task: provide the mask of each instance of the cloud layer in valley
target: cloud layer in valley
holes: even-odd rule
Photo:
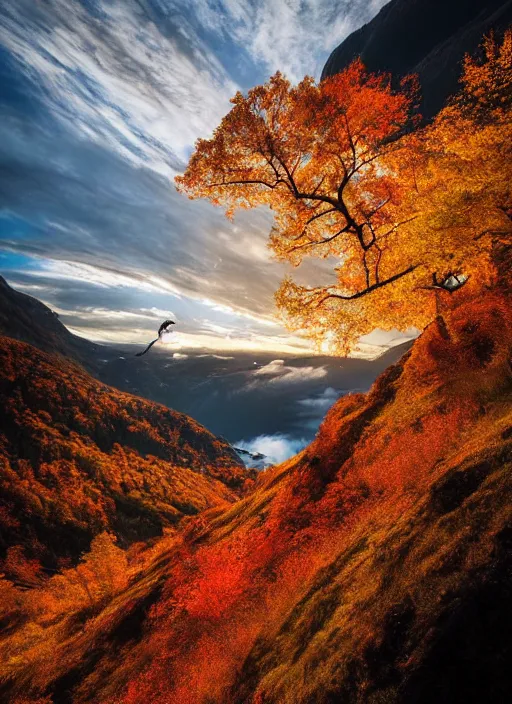
[[[279,434],[273,435],[261,435],[249,441],[240,441],[234,445],[253,454],[260,454],[264,455],[266,463],[270,465],[279,464],[301,451],[307,444],[307,440],[293,438],[287,435]],[[251,461],[247,460],[248,466],[251,466]]]

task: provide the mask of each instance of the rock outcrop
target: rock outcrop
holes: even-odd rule
[[[322,72],[322,78],[339,73],[354,59],[360,57],[367,68],[373,72],[390,72],[396,80],[408,74],[418,74],[422,93],[420,112],[427,119],[432,118],[446,102],[447,98],[457,90],[464,54],[476,52],[484,35],[493,30],[498,36],[512,23],[512,0],[506,0],[395,0],[391,0],[371,21],[347,37],[331,54]]]

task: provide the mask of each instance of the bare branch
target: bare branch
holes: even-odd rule
[[[316,194],[319,188],[320,188],[326,177],[325,174],[320,181],[314,189],[312,193],[315,194]]]
[[[293,241],[297,241],[306,234],[307,226],[313,221],[333,212],[337,212],[338,209],[332,208],[325,211],[319,212],[309,218],[301,232],[294,236],[289,238]],[[319,207],[323,204],[319,203],[311,209],[314,209]]]
[[[342,234],[348,231],[348,226],[346,226],[333,235],[327,238],[324,238],[320,240],[310,240],[306,243],[300,244],[302,245],[297,245],[287,250],[288,252],[292,252],[302,248],[314,246],[321,245],[328,243],[332,241]]]
[[[307,225],[308,225],[315,220],[328,214],[335,212],[337,212],[337,208],[331,208],[329,209],[321,212],[314,215],[314,216],[310,217],[306,224]]]
[[[334,293],[328,293],[315,305],[315,309],[321,306],[326,300],[330,299],[353,300],[358,299],[374,291],[392,283],[411,273],[420,265],[414,265],[380,282],[374,284],[354,294],[346,295]]]
[[[383,249],[376,243],[375,242],[375,246],[378,252],[378,256],[377,259],[375,266],[375,275],[376,283],[379,283],[380,281],[379,269],[382,256],[383,252]]]

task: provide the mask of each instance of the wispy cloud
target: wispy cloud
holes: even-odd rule
[[[266,74],[280,70],[295,82],[307,74],[319,76],[328,53],[355,29],[371,19],[388,0],[371,0],[367,2],[359,0],[274,0],[198,0],[193,5],[197,19],[211,31],[232,38],[249,53],[253,62],[262,66]]]
[[[53,262],[29,271],[11,271],[7,278],[14,287],[40,299],[58,313],[62,322],[74,332],[99,342],[144,343],[154,335],[163,319],[171,318],[177,322],[172,333],[162,341],[168,351],[187,349],[236,350],[279,350],[292,354],[304,354],[308,349],[307,342],[291,335],[266,319],[251,314],[247,317],[243,312],[170,292],[143,279],[139,280],[123,275],[63,263],[63,269],[59,268],[60,262]]]
[[[200,41],[184,14],[159,17],[150,11],[150,4],[128,0],[98,3],[99,12],[94,13],[79,0],[52,0],[36,3],[31,0],[7,0],[0,22],[0,38],[5,47],[21,62],[28,74],[39,79],[43,98],[53,112],[80,136],[115,149],[122,157],[170,175],[183,167],[195,138],[208,134],[229,107],[229,100],[237,87],[207,45]]]
[[[258,377],[264,377],[264,383],[291,384],[302,381],[305,377],[311,380],[324,377],[328,373],[324,367],[303,366],[299,367],[286,365],[283,359],[277,359],[253,371],[253,376]]]
[[[134,311],[136,306],[174,309],[188,327],[186,334],[201,336],[201,341],[228,339],[230,345],[274,345],[274,349],[295,349],[304,345],[275,323],[273,292],[287,267],[271,260],[266,244],[272,214],[265,210],[241,214],[233,224],[206,202],[191,202],[176,193],[170,177],[183,168],[197,138],[209,135],[229,107],[229,99],[238,87],[246,89],[279,68],[295,80],[319,70],[328,52],[352,29],[369,18],[383,2],[307,0],[84,0],[3,0],[0,16],[0,81],[0,248],[24,261],[13,278],[60,310],[75,330],[105,339],[140,340],[147,324],[121,325],[118,313]],[[327,273],[327,262],[304,266],[303,280],[317,283]]]

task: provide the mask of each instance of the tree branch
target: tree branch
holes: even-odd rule
[[[274,184],[258,179],[246,179],[230,181],[218,182],[219,183],[208,184],[208,188],[223,186],[235,185],[248,184],[258,184],[263,185],[271,189],[276,188],[279,183],[283,183],[287,185],[285,180],[280,178]]]
[[[333,235],[327,238],[324,238],[320,240],[311,240],[307,242],[300,245],[297,245],[287,250],[288,252],[292,252],[302,248],[320,245],[328,243],[332,241],[342,234],[348,231],[348,226],[346,226]]]
[[[512,234],[512,230],[497,230],[487,229],[482,232],[474,237],[473,238],[474,242],[482,238],[487,235],[508,235]]]
[[[335,208],[331,208],[327,210],[316,214],[308,219],[306,226],[310,224],[312,222],[317,219],[333,212],[335,212],[338,210]]]
[[[417,214],[416,216],[412,216],[412,217],[398,223],[385,233],[379,236],[378,237],[377,239],[379,242],[394,232],[401,226],[408,223],[409,222],[413,221],[419,217]]]
[[[388,278],[380,282],[374,284],[354,294],[347,295],[332,293],[327,294],[315,305],[315,309],[319,307],[327,300],[332,298],[344,300],[353,300],[358,299],[372,292],[396,281],[407,275],[419,267],[419,265],[413,265],[403,271]]]
[[[362,212],[367,221],[370,221],[372,217],[390,202],[391,198],[389,197],[386,199],[372,210],[368,213]]]

